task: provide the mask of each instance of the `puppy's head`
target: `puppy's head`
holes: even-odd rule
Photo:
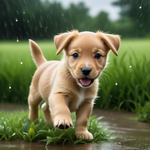
[[[54,39],[57,50],[57,56],[64,48],[64,52],[66,64],[69,70],[76,81],[81,87],[90,87],[94,81],[100,74],[106,65],[108,52],[109,52],[110,48],[116,56],[118,55],[117,51],[118,51],[120,43],[120,37],[117,35],[106,34],[98,31],[97,33],[89,32],[80,32],[80,34],[77,30],[73,30],[75,31],[59,34],[61,35],[56,35]]]

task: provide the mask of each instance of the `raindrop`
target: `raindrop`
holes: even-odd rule
[[[142,6],[139,6],[139,9],[142,9]]]
[[[16,133],[13,133],[12,136],[16,135]]]
[[[27,23],[29,23],[29,20],[27,20]]]
[[[118,85],[118,83],[115,83],[115,85]]]
[[[121,144],[121,142],[117,143],[120,144]]]
[[[112,97],[112,95],[109,96]]]
[[[20,62],[21,66],[23,63],[24,62]]]
[[[9,86],[9,89],[11,89],[11,86]]]
[[[18,19],[16,17],[16,22],[18,22]]]
[[[19,42],[18,36],[17,38],[17,42]]]
[[[131,64],[129,67],[130,68],[132,68]]]
[[[24,14],[27,12],[23,11],[23,15]]]

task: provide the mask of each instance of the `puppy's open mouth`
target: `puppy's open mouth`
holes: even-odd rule
[[[93,83],[94,79],[82,78],[83,79],[78,79],[79,82],[82,86],[87,87],[89,86]]]

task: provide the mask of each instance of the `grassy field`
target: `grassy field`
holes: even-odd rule
[[[120,42],[122,43],[118,52],[119,56],[117,58],[111,51],[109,59],[109,65],[104,72],[100,78],[100,89],[98,95],[99,97],[96,101],[95,107],[100,108],[120,110],[133,111],[141,109],[144,110],[145,106],[149,106],[150,98],[150,64],[150,44],[149,39],[125,39]],[[34,64],[30,53],[28,41],[0,41],[0,98],[0,102],[6,102],[27,104],[27,99],[29,87],[31,80],[33,74],[37,67]],[[47,60],[58,60],[61,58],[61,54],[56,57],[56,49],[53,41],[36,41],[41,48]],[[143,112],[142,118],[145,113],[150,115],[149,111]]]

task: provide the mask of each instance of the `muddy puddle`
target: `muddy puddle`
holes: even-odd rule
[[[50,145],[46,146],[45,143],[35,143],[16,141],[18,142],[8,141],[0,141],[0,150],[150,150],[150,123],[145,123],[127,119],[134,116],[135,118],[135,114],[131,113],[118,112],[114,111],[106,110],[101,110],[95,109],[93,112],[94,115],[101,116],[105,116],[101,119],[100,123],[107,126],[108,127],[110,131],[114,133],[116,137],[116,139],[111,142],[104,142],[87,144],[71,145],[63,145],[65,146],[59,145]],[[16,105],[8,105],[0,104],[0,110],[4,109],[10,111],[20,109],[26,110],[28,106]]]

